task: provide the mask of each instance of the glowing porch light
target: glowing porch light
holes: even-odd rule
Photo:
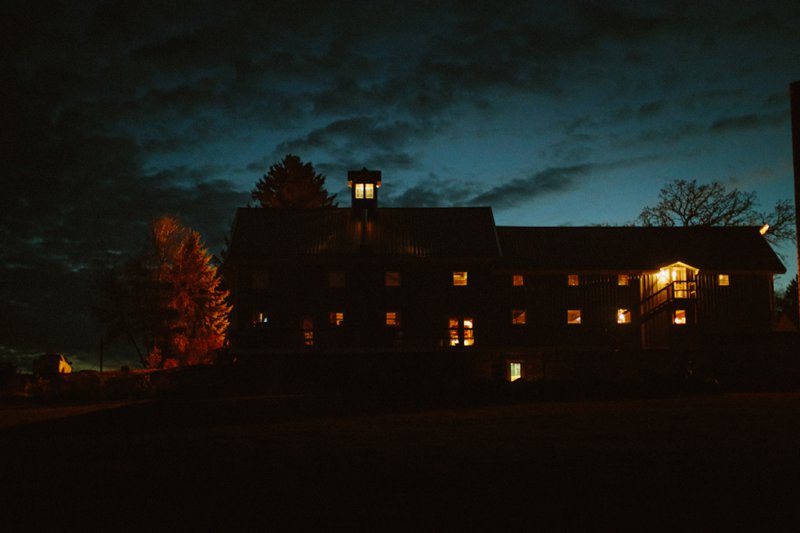
[[[759,232],[761,235],[765,235],[769,229],[770,228],[769,224],[765,223],[760,229]]]

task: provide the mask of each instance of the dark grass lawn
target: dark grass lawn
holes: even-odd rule
[[[456,407],[400,408],[372,398],[312,398],[300,396],[161,400],[6,427],[0,433],[2,452],[0,531],[239,530],[325,529],[360,530],[551,530],[798,531],[800,519],[800,393],[718,395],[644,400],[568,401]]]

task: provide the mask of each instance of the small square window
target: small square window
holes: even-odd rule
[[[468,282],[468,272],[464,271],[453,271],[453,286],[467,286]]]
[[[512,286],[517,287],[524,286],[524,276],[521,274],[514,274],[512,277]]]
[[[630,281],[629,275],[625,274],[621,274],[617,276],[617,282],[618,286],[628,286]]]
[[[526,325],[526,310],[522,309],[512,309],[511,314],[511,321],[513,325]]]
[[[265,271],[254,271],[251,276],[251,285],[253,289],[269,289],[270,283],[269,272]]]
[[[620,308],[617,312],[617,324],[626,324],[631,323],[631,313],[629,309]]]
[[[266,327],[269,323],[269,317],[267,311],[257,311],[252,314],[252,318],[251,323],[253,327],[257,327],[261,328]]]
[[[385,274],[385,287],[399,287],[401,283],[400,280],[400,272],[394,271],[386,271]]]
[[[370,183],[366,183],[368,184],[364,184],[364,197],[367,199],[373,199],[374,197],[374,184]]]
[[[581,323],[581,309],[572,309],[567,311],[567,324],[580,325]]]
[[[718,277],[718,285],[721,286],[728,286],[730,285],[730,281],[729,276],[728,274],[719,274]]]
[[[344,271],[334,271],[329,273],[329,288],[344,288],[346,280],[346,275]]]
[[[522,362],[508,362],[508,380],[512,382],[517,380],[522,379],[523,375],[522,374]]]
[[[363,199],[364,197],[364,184],[362,183],[359,183],[355,184],[355,198],[358,199]]]
[[[571,274],[566,277],[568,277],[567,282],[568,286],[578,286],[579,284],[579,276],[576,274]]]
[[[385,325],[391,327],[400,327],[400,319],[399,312],[395,311],[388,311],[385,315]]]
[[[329,320],[330,324],[340,328],[344,323],[344,312],[338,311],[331,311],[329,314]]]
[[[686,310],[676,309],[673,314],[673,323],[676,325],[685,325],[687,322]]]

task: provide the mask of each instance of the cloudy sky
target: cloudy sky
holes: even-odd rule
[[[82,368],[96,363],[100,332],[90,313],[97,261],[129,253],[141,246],[149,219],[170,212],[201,232],[212,251],[219,251],[236,207],[246,204],[255,182],[286,153],[296,153],[326,175],[328,188],[347,203],[345,171],[363,166],[383,170],[382,203],[400,206],[492,205],[498,223],[512,225],[578,225],[631,222],[667,182],[677,178],[720,181],[758,195],[763,209],[793,196],[788,84],[800,78],[800,1],[706,2],[577,1],[477,2],[135,1],[4,2],[0,9],[3,79],[0,89],[3,193],[0,197],[0,356],[12,361],[42,350],[67,351]],[[797,271],[792,250],[781,250],[792,275]],[[130,354],[116,346],[116,363]]]

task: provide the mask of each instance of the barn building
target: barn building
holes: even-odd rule
[[[229,250],[228,269],[234,305],[231,334],[232,352],[253,357],[294,354],[415,354],[433,358],[444,353],[451,361],[476,353],[488,357],[484,372],[511,380],[536,377],[530,358],[568,351],[635,351],[676,350],[763,342],[771,333],[774,309],[773,276],[786,270],[757,227],[497,227],[490,207],[438,208],[379,208],[380,172],[364,169],[347,173],[352,207],[327,209],[280,209],[242,208],[237,211]]]

